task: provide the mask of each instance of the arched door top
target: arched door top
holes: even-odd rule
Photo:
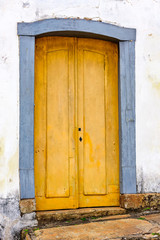
[[[73,35],[85,37],[100,38],[101,39],[110,38],[117,41],[125,41],[136,40],[136,30],[131,28],[125,28],[110,24],[106,23],[88,20],[80,19],[45,19],[47,20],[43,20],[30,23],[18,23],[18,35],[23,36],[30,36],[51,35],[55,35],[59,33],[66,35]]]

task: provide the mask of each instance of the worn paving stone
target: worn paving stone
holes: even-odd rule
[[[143,215],[144,218],[149,221],[152,221],[160,225],[160,214],[151,214],[149,215]]]
[[[119,219],[121,220],[107,221],[97,222],[93,222],[85,224],[68,226],[54,228],[37,230],[33,234],[31,239],[42,240],[49,240],[53,239],[64,240],[92,240],[117,239],[121,239],[125,237],[127,238],[131,236],[142,235],[146,233],[150,233],[150,231],[153,227],[153,224],[145,220],[133,219]]]

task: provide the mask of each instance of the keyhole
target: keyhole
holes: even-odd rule
[[[79,140],[82,141],[82,138],[80,136]]]

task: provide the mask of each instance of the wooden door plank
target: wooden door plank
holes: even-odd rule
[[[119,205],[119,145],[118,122],[118,49],[117,44],[104,41],[89,39],[78,39],[78,126],[82,126],[82,130],[81,134],[83,141],[79,143],[78,147],[79,171],[79,207],[104,206],[114,206]]]
[[[41,39],[37,39],[37,46],[42,49],[41,51],[37,50],[36,71],[37,73],[36,78],[37,86],[36,84],[35,111],[35,120],[36,124],[35,133],[35,164],[36,186],[36,194],[37,210],[44,210],[70,208],[76,208],[76,185],[75,148],[75,139],[74,135],[75,127],[75,114],[74,71],[74,38],[46,37]]]

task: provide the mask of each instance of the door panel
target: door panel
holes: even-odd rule
[[[95,52],[87,51],[83,51],[83,62],[84,72],[83,76],[84,84],[84,91],[83,95],[84,99],[83,107],[84,121],[84,174],[84,195],[93,195],[106,194],[106,179],[105,160],[106,156],[105,151],[105,120],[104,97],[105,74],[104,69],[104,55]]]
[[[63,209],[81,207],[104,206],[119,206],[119,147],[118,124],[118,49],[117,44],[99,40],[70,38],[64,37],[44,37],[36,39],[35,66],[35,154],[35,180],[36,200],[37,210]]]
[[[69,197],[69,149],[68,145],[69,139],[69,113],[68,109],[69,99],[69,93],[68,89],[69,83],[69,71],[68,73],[69,67],[68,50],[56,50],[58,51],[47,52],[47,65],[46,69],[47,73],[47,172],[46,197]],[[61,70],[63,65],[63,71]]]
[[[108,206],[119,205],[119,155],[118,148],[119,144],[118,139],[118,49],[116,44],[104,41],[89,39],[78,39],[78,127],[82,128],[82,132],[79,132],[79,137],[81,136],[83,140],[78,144],[79,148],[78,154],[79,168],[79,207],[102,206]]]
[[[35,176],[36,196],[37,210],[57,209],[66,208],[74,208],[77,206],[75,194],[76,194],[76,178],[75,153],[75,145],[74,134],[75,124],[74,117],[75,119],[74,80],[74,38],[46,37],[48,38],[36,39],[35,84],[35,165]]]

